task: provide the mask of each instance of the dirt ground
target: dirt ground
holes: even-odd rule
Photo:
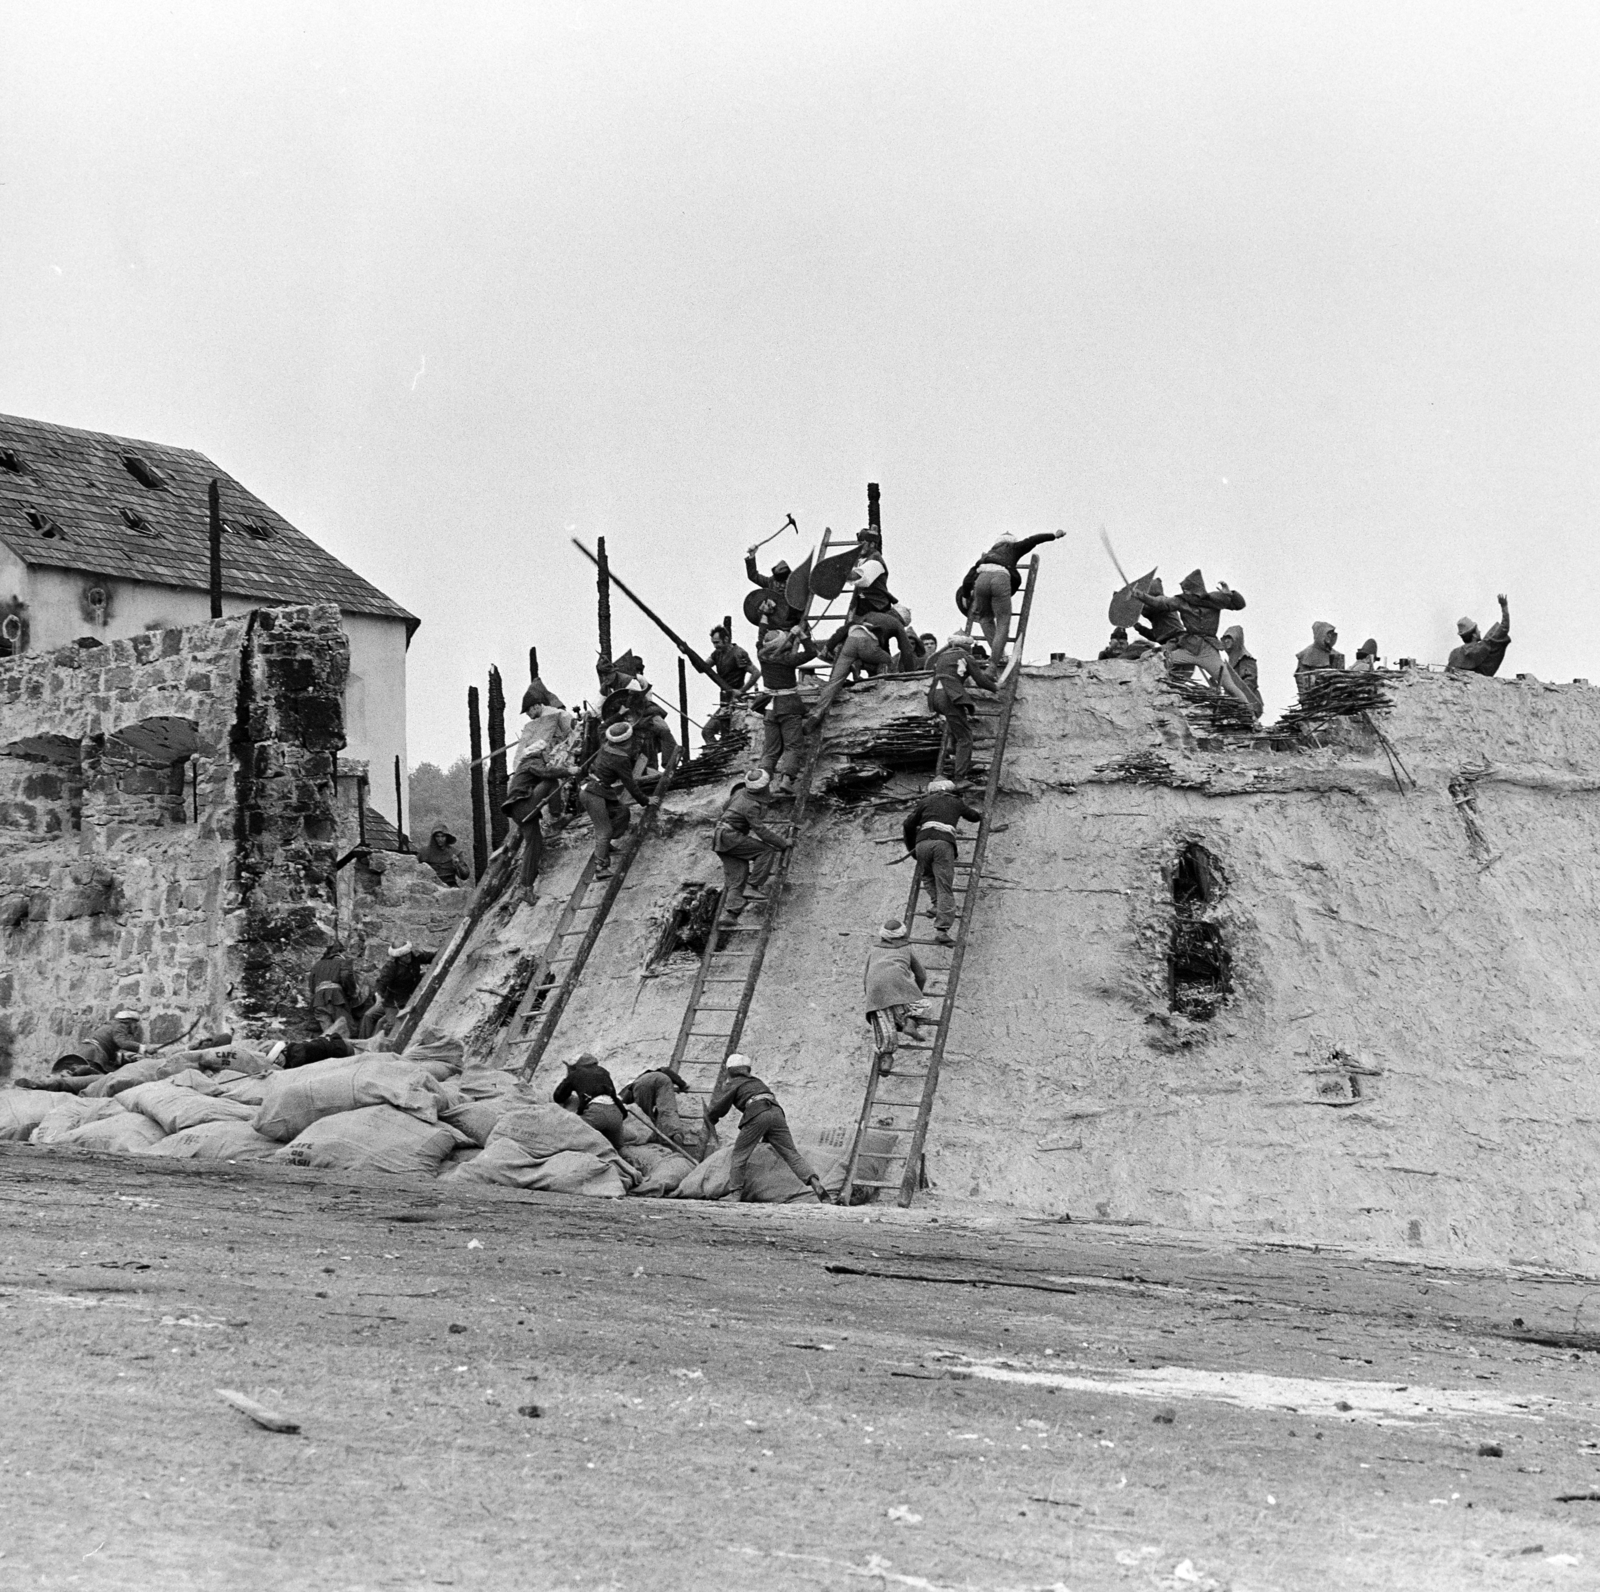
[[[951,1215],[498,1196],[464,1199],[421,1183],[91,1157],[7,1145],[0,1153],[1,1586],[55,1588],[760,1588],[1381,1589],[1600,1585],[1600,1409],[1596,1409],[1600,1281],[1444,1270],[1282,1246],[1224,1247],[1141,1229]],[[240,1390],[299,1421],[298,1436],[263,1431],[217,1396]]]

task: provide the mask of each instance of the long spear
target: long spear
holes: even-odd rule
[[[704,658],[700,655],[644,602],[618,577],[613,569],[610,573],[610,581],[621,591],[673,642],[680,651],[699,672],[714,680],[718,678]],[[571,543],[588,559],[598,567],[600,561],[580,540],[574,537]]]

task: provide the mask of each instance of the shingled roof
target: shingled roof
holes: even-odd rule
[[[218,478],[223,521],[223,589],[228,595],[274,605],[333,600],[343,611],[404,619],[409,637],[419,620],[291,525],[283,517],[196,451],[0,414],[0,541],[28,565],[48,566],[189,589],[209,590],[208,485]]]

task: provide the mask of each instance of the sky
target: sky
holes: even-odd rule
[[[514,701],[535,644],[546,680],[570,702],[594,693],[594,574],[568,542],[605,535],[614,568],[694,644],[744,596],[743,549],[796,516],[764,561],[865,523],[865,483],[880,482],[891,584],[924,630],[954,628],[953,588],[998,530],[1067,532],[1046,549],[1027,658],[1095,655],[1116,576],[1098,541],[1103,525],[1131,575],[1157,564],[1170,586],[1193,566],[1241,591],[1270,709],[1292,697],[1293,654],[1329,619],[1349,653],[1370,634],[1385,655],[1443,662],[1462,614],[1488,622],[1508,591],[1515,640],[1503,672],[1600,677],[1593,557],[1600,411],[1600,13],[1584,5],[873,3],[414,4],[53,2],[9,11],[0,63],[0,411],[200,449],[421,619],[408,668],[410,760],[447,762],[466,750],[465,689],[498,663]],[[618,598],[615,634],[671,693],[672,648]]]

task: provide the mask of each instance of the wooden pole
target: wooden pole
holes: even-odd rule
[[[687,761],[689,754],[689,731],[687,673],[685,658],[680,654],[677,660],[678,685],[680,713],[681,743],[683,750],[683,758]]]
[[[485,771],[491,846],[496,850],[506,839],[509,821],[503,809],[508,787],[507,758],[503,755],[506,744],[505,717],[505,699],[501,675],[497,667],[491,666],[488,678],[488,736],[491,755]]]
[[[530,682],[539,679],[539,666],[537,646],[530,646],[528,655],[529,661],[529,672]]]
[[[868,483],[867,489],[868,505],[868,527],[877,533],[881,543],[881,528],[880,489],[878,483]]]
[[[408,842],[404,826],[403,781],[400,756],[396,754],[394,761],[394,782],[396,801],[396,818],[395,823],[400,851],[407,851],[411,849]]]
[[[485,804],[481,716],[479,691],[476,686],[469,686],[468,692],[470,783],[473,830],[473,860],[475,881],[481,878],[486,868],[489,854]]]
[[[210,617],[216,619],[223,617],[222,594],[222,553],[221,548],[222,522],[220,504],[220,481],[214,478],[209,482],[208,495],[209,537],[209,573]]]
[[[608,666],[613,659],[610,595],[610,577],[605,538],[599,537],[597,543],[598,640],[600,658]]]

